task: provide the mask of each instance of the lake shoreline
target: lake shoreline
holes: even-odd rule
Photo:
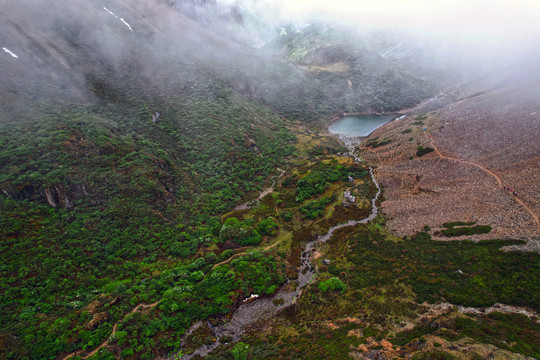
[[[333,135],[362,138],[368,137],[376,130],[385,125],[398,119],[402,119],[405,115],[397,114],[386,114],[384,115],[371,114],[367,115],[344,116],[339,118],[328,126],[327,132]]]

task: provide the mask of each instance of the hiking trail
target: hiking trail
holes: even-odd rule
[[[501,179],[497,174],[490,170],[476,163],[444,155],[440,151],[431,135],[426,133],[426,135],[430,140],[431,145],[436,153],[441,159],[445,159],[456,162],[470,165],[476,167],[495,178],[499,186],[499,188],[503,187],[503,183]],[[532,209],[521,199],[517,196],[512,196],[518,203],[522,205],[524,209],[528,212],[536,223],[537,226],[540,230],[540,221],[538,217]]]
[[[117,329],[119,322],[124,320],[130,315],[136,312],[141,308],[147,309],[151,309],[159,304],[161,300],[159,300],[151,304],[147,304],[141,303],[136,306],[120,320],[115,323],[113,327],[112,333],[107,337],[102,344],[93,350],[85,356],[80,355],[86,351],[78,350],[67,355],[61,360],[66,360],[72,358],[76,356],[81,356],[82,359],[87,359],[95,354],[101,349],[107,345],[111,338],[115,333]]]

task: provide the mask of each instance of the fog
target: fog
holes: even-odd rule
[[[291,21],[301,24],[316,21],[329,23],[346,28],[350,31],[363,36],[383,33],[401,41],[405,41],[408,46],[418,47],[437,54],[438,59],[451,57],[456,66],[477,66],[485,68],[500,68],[514,64],[521,64],[529,58],[540,59],[540,1],[532,0],[459,0],[452,1],[428,0],[381,0],[377,1],[321,0],[297,0],[293,1],[281,0],[217,0],[222,4],[235,4],[251,14],[257,14],[267,22],[276,24]]]
[[[221,0],[209,1],[187,0],[99,0],[93,1],[71,0],[0,0],[0,71],[3,99],[17,98],[16,87],[26,92],[33,88],[42,95],[55,89],[60,97],[86,93],[89,75],[99,75],[102,69],[113,70],[120,77],[139,77],[160,87],[175,77],[177,64],[181,62],[203,63],[217,73],[226,74],[233,67],[250,75],[236,81],[236,74],[231,75],[233,87],[256,98],[264,91],[268,98],[280,98],[284,84],[275,74],[279,71],[291,82],[303,81],[301,71],[276,49],[267,45],[279,42],[281,26],[293,24],[300,30],[316,22],[350,35],[347,45],[373,52],[421,76],[426,76],[433,82],[460,81],[497,72],[535,72],[540,60],[540,1],[480,0],[474,1],[382,0],[378,1],[314,0]]]

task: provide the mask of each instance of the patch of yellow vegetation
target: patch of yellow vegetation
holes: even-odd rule
[[[292,232],[281,229],[280,230],[275,240],[276,245],[277,244],[274,248],[277,250],[281,250],[287,252],[290,250],[292,237]]]

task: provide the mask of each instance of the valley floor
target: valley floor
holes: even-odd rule
[[[521,194],[515,196],[502,187],[507,178],[487,162],[461,156],[443,148],[439,114],[443,111],[424,115],[413,114],[384,126],[363,143],[360,155],[365,161],[377,166],[376,174],[383,187],[382,214],[366,224],[343,228],[307,254],[316,270],[316,278],[303,289],[295,302],[276,316],[256,321],[247,326],[241,342],[231,343],[225,337],[206,358],[211,359],[450,359],[530,359],[540,355],[540,323],[537,276],[540,270],[540,259],[536,252],[504,251],[500,249],[535,248],[537,234],[535,212]],[[298,136],[306,150],[325,142],[312,135]],[[517,222],[512,224],[492,220],[513,214]],[[216,328],[208,322],[204,334],[212,333]],[[202,341],[195,335],[188,342],[195,343]],[[295,254],[294,241],[287,251]],[[417,153],[421,145],[429,151]],[[404,141],[412,137],[410,146]]]

